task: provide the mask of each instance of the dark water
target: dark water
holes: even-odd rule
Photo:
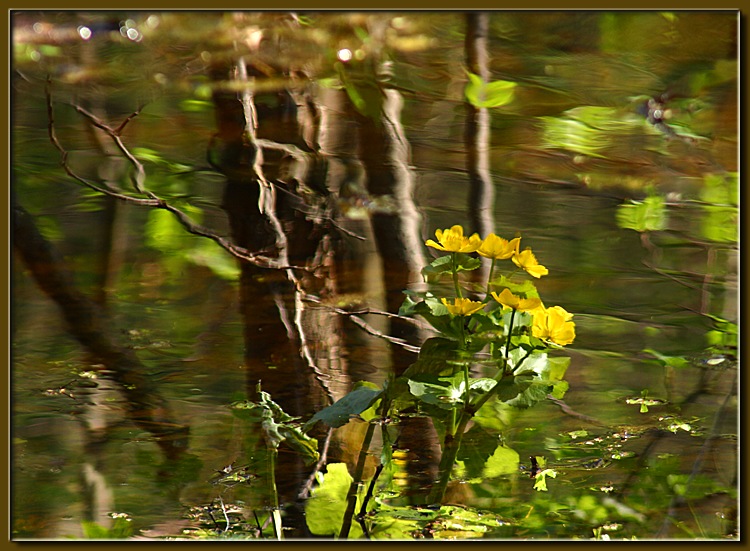
[[[12,275],[12,531],[14,538],[83,538],[85,521],[112,528],[117,514],[127,514],[128,534],[138,537],[180,536],[212,522],[195,509],[222,502],[237,505],[246,518],[268,506],[259,433],[229,409],[230,403],[252,396],[258,381],[288,411],[305,419],[364,380],[379,384],[414,361],[414,354],[371,333],[397,335],[417,346],[424,336],[379,314],[361,315],[373,331],[368,335],[348,317],[302,300],[283,270],[242,267],[212,241],[185,232],[166,211],[105,198],[66,175],[48,135],[48,78],[58,142],[68,151],[68,167],[84,180],[132,191],[133,168],[105,133],[91,129],[91,119],[117,126],[142,107],[121,131],[123,144],[144,164],[146,188],[217,233],[252,251],[271,251],[278,234],[258,211],[258,184],[246,176],[254,160],[242,156],[240,93],[253,89],[258,139],[286,145],[286,157],[268,146],[262,167],[269,178],[313,198],[317,219],[282,193],[277,197],[290,265],[315,265],[317,272],[293,271],[306,291],[339,308],[397,311],[405,288],[420,287],[419,268],[433,256],[423,243],[438,229],[460,224],[471,231],[521,236],[551,273],[536,283],[545,301],[574,313],[577,329],[564,404],[549,401],[518,414],[502,437],[528,467],[528,456],[543,456],[558,473],[546,492],[535,492],[524,472],[455,485],[450,501],[508,517],[527,515],[491,537],[590,539],[601,526],[610,538],[720,538],[736,536],[737,440],[736,362],[730,329],[737,321],[737,14],[733,12],[653,12],[490,12],[487,39],[464,43],[471,20],[459,13],[329,14],[14,12],[13,196],[72,274],[67,286],[82,292],[105,318],[98,326],[107,343],[92,338],[71,294],[52,301],[16,246]],[[512,102],[491,109],[470,109],[464,95],[467,63],[489,80],[516,81]],[[282,503],[290,503],[310,471],[292,453],[281,451],[277,482]],[[364,428],[355,422],[335,432],[328,460],[355,463]],[[429,484],[429,451],[438,444],[417,430],[402,446],[424,452],[411,485]],[[219,470],[247,464],[257,477],[249,484],[217,483]],[[663,200],[647,228],[629,215],[649,197]],[[349,87],[336,86],[338,54],[346,48],[355,56],[344,68]],[[661,400],[646,411],[632,401],[644,395]],[[294,162],[300,150],[313,165]],[[290,509],[288,525],[301,525]]]

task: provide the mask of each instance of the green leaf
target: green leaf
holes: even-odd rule
[[[510,406],[495,396],[489,399],[474,416],[473,421],[485,428],[500,432],[507,430],[511,425],[519,410]]]
[[[322,421],[333,428],[337,428],[346,424],[354,416],[356,416],[369,409],[377,399],[381,398],[382,392],[375,384],[363,381],[356,384],[353,390],[330,406],[319,411],[308,421],[303,425],[303,430],[307,431],[318,421]]]
[[[400,315],[418,315],[422,317],[444,336],[456,341],[462,340],[461,325],[464,320],[460,317],[454,317],[450,315],[446,306],[439,300],[429,293],[425,293],[423,301],[415,302],[409,295],[399,310]],[[452,347],[456,346],[454,341]]]
[[[444,409],[452,409],[463,403],[465,392],[465,387],[464,374],[458,371],[455,375],[448,377],[440,377],[428,374],[422,374],[408,380],[409,389],[413,395],[425,403],[434,405]]]
[[[352,480],[345,463],[332,463],[327,465],[326,470],[319,487],[313,489],[305,507],[305,517],[308,528],[315,536],[334,537],[339,534],[347,506],[347,496]],[[349,538],[357,538],[362,536],[362,532],[358,523],[354,522],[351,526]]]
[[[501,445],[497,434],[490,433],[482,427],[475,424],[469,431],[464,434],[461,443],[456,460],[463,461],[467,477],[471,478],[480,476],[484,478],[490,478],[513,473],[518,471],[519,457],[518,453]]]
[[[543,123],[543,140],[545,147],[564,149],[592,157],[607,158],[599,152],[608,148],[611,144],[610,134],[590,126],[584,122],[572,118],[544,116],[540,118]]]
[[[422,269],[422,275],[430,282],[438,280],[441,275],[452,274],[453,264],[453,260],[449,254],[444,256],[439,256]]]
[[[457,368],[457,362],[461,360],[456,341],[441,337],[433,337],[424,342],[421,348],[417,361],[413,364],[403,373],[402,378],[407,379],[422,374],[442,375],[453,374]]]
[[[485,83],[483,79],[478,75],[467,71],[468,78],[468,82],[465,88],[465,97],[471,104],[478,108],[489,108],[500,107],[509,103],[513,100],[515,87],[517,83],[510,81],[498,80]]]
[[[642,351],[653,356],[663,364],[663,365],[675,368],[682,368],[690,366],[690,361],[683,357],[679,356],[669,356],[662,354],[655,350],[651,349],[645,349]]]
[[[482,474],[482,478],[492,478],[504,475],[511,474],[518,472],[520,459],[518,452],[505,446],[499,445],[491,456],[486,461]]]
[[[456,272],[477,270],[482,264],[480,259],[464,253],[455,253],[455,255],[451,254],[438,257],[422,269],[422,273],[428,282],[436,282],[443,276],[448,276],[452,277],[454,266],[454,255],[455,257],[455,268]]]
[[[504,275],[500,275],[499,277],[493,278],[492,284],[497,291],[507,287],[514,295],[526,298],[540,298],[539,294],[534,284],[531,280],[525,279],[520,282],[515,282]]]
[[[547,477],[556,478],[557,474],[555,470],[549,469],[545,469],[535,475],[534,490],[541,491],[548,491],[546,480]]]
[[[260,400],[256,403],[247,401],[235,402],[231,407],[237,415],[255,422],[259,421],[269,447],[277,449],[282,442],[286,442],[288,446],[300,453],[307,465],[318,460],[317,440],[305,434],[296,423],[292,423],[298,418],[289,415],[277,404],[272,400],[269,394],[259,389]]]
[[[655,231],[664,230],[667,226],[667,216],[665,203],[662,197],[656,195],[647,197],[641,202],[634,201],[630,204],[619,205],[616,215],[618,226],[625,229],[632,229],[639,232]]]

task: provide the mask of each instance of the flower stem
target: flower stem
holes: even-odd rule
[[[503,367],[503,372],[507,369],[510,356],[510,348],[512,332],[514,320],[516,310],[514,307],[512,310],[508,331],[508,335],[506,343],[505,354],[505,359]]]
[[[458,272],[456,262],[456,253],[452,251],[451,256],[451,262],[452,260],[451,266],[454,285],[455,290],[457,298],[463,298],[461,290],[459,283]]]
[[[496,260],[495,258],[492,258],[491,267],[489,273],[487,284],[486,294],[490,296],[491,288],[491,283],[494,270],[495,266]]]

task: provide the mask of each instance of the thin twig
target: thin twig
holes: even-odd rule
[[[221,496],[219,496],[219,500],[222,512],[226,521],[226,525],[224,531],[225,532],[229,530],[230,524],[230,520],[226,511],[226,509],[223,500]]]
[[[329,428],[327,433],[319,459],[310,475],[298,494],[298,499],[303,500],[308,498],[317,474],[327,462],[327,454],[333,432],[333,428]]]
[[[152,199],[159,199],[152,193],[144,189],[145,175],[145,170],[142,163],[136,158],[131,153],[122,141],[118,131],[122,128],[140,112],[140,109],[132,114],[119,126],[117,130],[113,129],[96,116],[81,106],[76,104],[70,104],[79,114],[84,116],[96,127],[104,131],[112,140],[135,169],[136,173],[132,179],[135,190],[139,193],[147,195]]]
[[[381,338],[398,345],[411,352],[419,353],[420,347],[412,345],[403,339],[385,334],[369,325],[359,314],[369,314],[380,315],[391,318],[399,319],[413,324],[420,327],[424,325],[418,320],[385,311],[370,308],[366,308],[355,310],[346,310],[324,303],[320,298],[310,294],[305,294],[303,300],[314,303],[341,315],[347,316],[354,323],[371,335]]]
[[[51,90],[52,79],[48,77],[45,90],[46,94],[48,121],[48,133],[51,142],[60,154],[60,164],[68,176],[85,186],[99,193],[136,205],[164,209],[174,214],[180,223],[189,233],[211,239],[234,257],[264,268],[275,269],[311,271],[315,268],[288,265],[270,257],[250,251],[234,244],[225,238],[204,227],[197,224],[183,212],[169,203],[143,188],[143,181],[145,177],[143,166],[130,152],[117,134],[139,113],[140,109],[129,116],[117,129],[113,129],[91,113],[79,106],[73,105],[76,111],[87,118],[93,125],[102,130],[113,139],[123,154],[135,168],[137,174],[134,181],[137,191],[146,194],[149,198],[134,197],[123,193],[105,183],[99,184],[90,181],[77,174],[71,167],[68,161],[68,152],[61,144],[55,130],[55,121]]]

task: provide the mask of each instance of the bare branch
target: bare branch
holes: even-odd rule
[[[98,185],[82,177],[74,172],[71,168],[68,162],[68,153],[61,144],[56,134],[54,123],[54,113],[51,92],[51,80],[48,76],[46,88],[46,93],[48,120],[48,132],[52,145],[60,152],[61,158],[60,163],[62,167],[69,176],[84,185],[100,193],[122,200],[145,206],[149,206],[153,207],[158,206],[158,201],[151,199],[136,198],[122,194],[117,190],[106,184]]]
[[[164,209],[172,213],[189,233],[211,239],[233,256],[261,267],[272,269],[313,271],[315,267],[290,266],[271,257],[249,251],[232,243],[231,241],[196,223],[186,214],[163,199],[144,189],[145,171],[142,164],[132,154],[121,140],[119,133],[140,112],[141,108],[129,116],[117,129],[113,129],[99,118],[80,106],[71,105],[77,112],[88,119],[93,125],[106,133],[115,143],[123,154],[135,167],[136,173],[134,184],[138,192],[148,195],[148,198],[135,197],[125,194],[105,183],[97,184],[79,175],[73,170],[68,161],[68,152],[61,144],[55,130],[55,122],[51,88],[52,81],[48,76],[45,90],[46,96],[48,120],[48,133],[51,142],[60,154],[60,165],[69,176],[78,182],[95,191],[122,201],[142,206]]]
[[[133,166],[135,170],[135,175],[131,178],[135,189],[139,193],[147,195],[152,199],[158,199],[154,194],[144,189],[145,174],[145,170],[141,162],[132,155],[121,139],[119,132],[124,128],[127,123],[140,113],[141,108],[129,116],[117,129],[113,129],[96,116],[81,106],[76,104],[70,104],[79,114],[84,116],[96,127],[104,131],[113,141],[123,154]]]
[[[410,344],[406,340],[388,335],[376,329],[367,323],[364,319],[360,317],[360,314],[370,314],[381,315],[406,321],[419,327],[423,327],[422,323],[415,319],[380,310],[368,308],[361,309],[354,311],[347,310],[326,304],[318,297],[309,294],[305,294],[303,300],[313,303],[328,309],[341,315],[347,316],[354,323],[371,335],[378,337],[400,346],[408,351],[418,353],[421,347]]]

